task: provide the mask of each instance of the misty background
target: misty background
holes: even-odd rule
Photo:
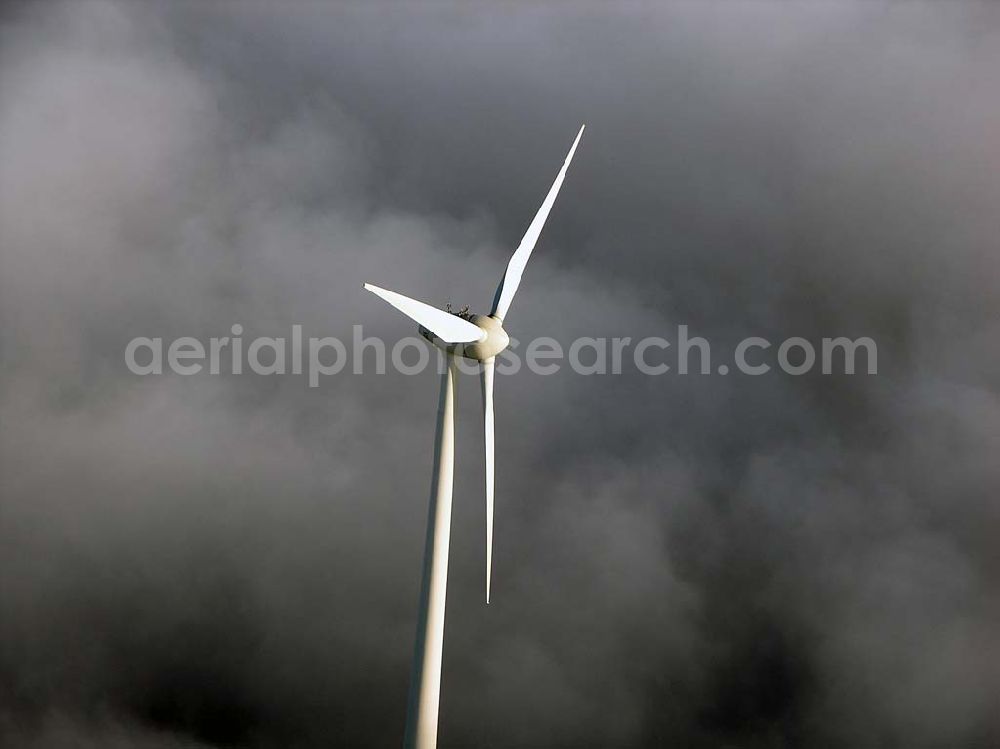
[[[515,338],[667,335],[684,323],[722,352],[744,336],[872,336],[880,347],[878,376],[575,376],[498,376],[496,530],[492,604],[483,605],[483,465],[478,382],[462,377],[440,737],[442,747],[994,747],[1000,745],[1000,282],[997,212],[1000,201],[1000,9],[985,3],[698,3],[610,8],[585,4],[402,7],[255,2],[71,2],[8,3],[0,11],[0,743],[12,747],[260,747],[396,746],[402,738],[429,487],[438,375],[336,375],[310,390],[305,376],[133,376],[122,353],[133,336],[223,336],[238,322],[246,336],[287,335],[292,324],[349,341],[354,323],[391,343],[414,332],[405,318],[361,289],[365,280],[429,301],[483,309],[582,121],[588,128],[506,323]]]

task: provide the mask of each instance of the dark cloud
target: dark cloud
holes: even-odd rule
[[[430,466],[436,375],[336,376],[311,390],[303,377],[133,377],[121,355],[132,336],[224,335],[237,322],[251,335],[287,335],[292,323],[349,341],[354,323],[391,342],[410,332],[398,315],[359,289],[366,279],[432,301],[483,306],[581,121],[589,130],[508,322],[516,337],[666,334],[687,323],[721,352],[744,336],[872,336],[879,344],[878,376],[655,377],[520,374],[498,379],[498,501],[493,604],[482,606],[482,477],[477,385],[460,380],[459,453],[440,740],[443,746],[988,747],[1000,741],[995,695],[1000,693],[998,510],[1000,426],[996,231],[999,16],[989,5],[724,3],[610,10],[568,5],[401,9],[312,3],[19,3],[0,19],[0,737],[11,746],[285,747],[394,745],[402,733]]]

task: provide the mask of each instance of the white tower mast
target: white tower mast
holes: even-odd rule
[[[455,367],[450,354],[446,354],[448,360],[442,378],[438,408],[434,459],[435,471],[432,482],[417,627],[404,746],[416,749],[434,749],[436,745],[440,689],[452,507],[454,464],[454,415]]]

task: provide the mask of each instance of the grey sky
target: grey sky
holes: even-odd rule
[[[605,8],[595,5],[394,8],[295,3],[82,2],[17,4],[0,15],[0,740],[14,747],[294,747],[395,745],[402,733],[431,460],[436,375],[326,378],[317,390],[298,377],[133,377],[122,357],[132,336],[224,335],[238,321],[250,335],[285,335],[292,323],[349,340],[354,323],[390,341],[413,332],[399,315],[360,289],[365,280],[433,302],[483,307],[582,121],[589,128],[506,323],[513,336],[665,335],[686,323],[720,348],[745,336],[871,336],[880,344],[878,376],[661,377],[515,376],[497,378],[498,472],[493,603],[482,606],[483,526],[479,396],[473,377],[459,381],[459,444],[440,734],[442,747],[988,747],[1000,743],[1000,558],[997,553],[1000,428],[1000,305],[996,221],[1000,166],[1000,14],[986,3],[714,3]]]

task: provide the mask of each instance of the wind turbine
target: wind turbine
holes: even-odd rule
[[[443,374],[439,399],[434,456],[435,471],[432,481],[416,638],[404,746],[425,749],[436,748],[452,501],[454,462],[454,398],[456,369],[454,357],[459,356],[481,363],[481,386],[484,411],[486,471],[486,604],[490,600],[494,498],[494,422],[493,389],[495,357],[508,347],[510,339],[502,325],[529,258],[560,189],[585,127],[581,126],[556,179],[510,260],[495,294],[491,311],[485,315],[446,311],[371,284],[363,286],[418,323],[420,334],[445,352],[448,364]]]

